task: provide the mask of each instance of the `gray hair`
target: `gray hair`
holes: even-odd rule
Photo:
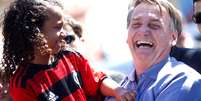
[[[158,5],[161,13],[162,14],[161,8],[164,7],[167,11],[168,12],[170,17],[172,21],[171,25],[170,23],[170,29],[171,27],[172,31],[176,31],[178,33],[178,37],[182,32],[182,19],[180,11],[176,8],[173,4],[166,0],[134,0],[132,4],[130,5],[129,6],[129,11],[127,17],[127,29],[130,24],[131,19],[132,15],[133,12],[136,6],[144,2],[152,4]]]

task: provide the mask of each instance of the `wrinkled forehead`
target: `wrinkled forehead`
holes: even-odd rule
[[[147,16],[152,17],[155,19],[166,19],[166,20],[170,19],[170,18],[166,10],[162,5],[161,8],[156,4],[142,3],[141,3],[135,7],[133,11],[132,18],[132,19],[139,18],[143,16]]]

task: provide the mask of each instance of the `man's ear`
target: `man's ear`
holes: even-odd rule
[[[178,34],[177,32],[173,32],[171,33],[172,39],[172,44],[171,42],[172,46],[175,46],[177,44]]]

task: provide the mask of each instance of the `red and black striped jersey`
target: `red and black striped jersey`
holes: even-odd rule
[[[106,77],[104,73],[100,72],[95,72],[89,65],[86,59],[80,54],[75,52],[69,51],[61,51],[56,57],[55,62],[54,62],[50,65],[33,64],[29,64],[25,66],[20,66],[16,71],[11,79],[10,84],[10,92],[12,97],[14,101],[85,101],[87,100],[86,96],[95,96],[101,84],[102,80]]]

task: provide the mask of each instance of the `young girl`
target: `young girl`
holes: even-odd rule
[[[66,30],[64,30],[64,16],[63,9],[61,3],[56,0],[15,0],[10,6],[8,10],[5,15],[3,23],[3,36],[4,40],[3,53],[3,59],[2,63],[3,69],[3,74],[4,81],[10,80],[10,94],[14,101],[86,101],[88,96],[92,96],[96,95],[100,91],[104,95],[110,96],[114,96],[118,100],[132,100],[133,94],[126,91],[125,89],[121,88],[114,82],[110,79],[106,77],[104,73],[100,72],[96,72],[91,69],[86,59],[82,55],[77,52],[68,50],[62,50],[66,45],[64,39],[66,36]]]

